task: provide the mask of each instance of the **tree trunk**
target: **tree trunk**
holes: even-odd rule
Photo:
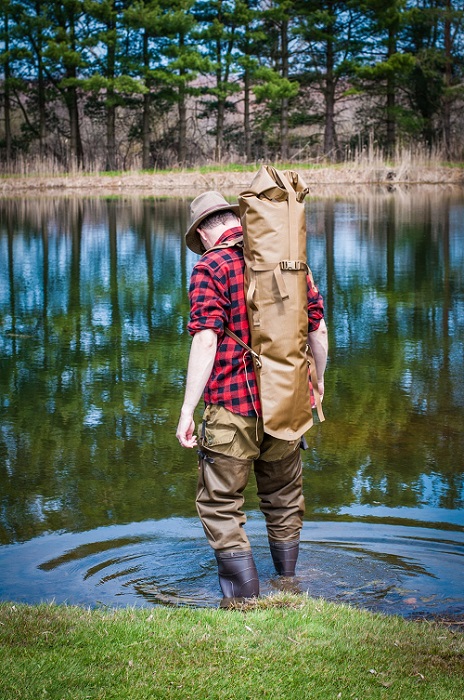
[[[187,113],[185,93],[185,85],[182,80],[179,87],[178,115],[179,121],[179,134],[178,157],[179,165],[182,166],[186,164],[187,147],[186,140],[187,129],[186,127]],[[184,72],[182,69],[181,74]]]
[[[78,107],[78,100],[77,91],[75,86],[71,86],[67,91],[66,98],[70,124],[70,150],[72,165],[76,165],[80,168],[83,164],[83,148],[80,133],[80,129]],[[75,68],[72,72],[72,77],[76,77]]]
[[[335,122],[335,91],[334,68],[334,52],[333,41],[329,34],[331,28],[327,28],[327,32],[329,36],[326,47],[326,82],[324,94],[325,102],[325,119],[324,142],[324,155],[331,160],[336,160],[336,145]]]
[[[142,168],[145,170],[149,170],[152,166],[150,150],[150,93],[145,93],[143,97],[142,131]]]
[[[70,126],[70,146],[72,165],[76,165],[81,168],[83,164],[83,148],[80,133],[80,124],[79,117],[77,88],[75,84],[71,84],[66,91],[66,99],[68,110]],[[75,33],[75,19],[73,15],[69,20],[69,25],[72,52],[77,52]],[[77,70],[75,65],[71,64],[66,68],[67,77],[73,83],[77,78]]]
[[[289,136],[288,119],[289,101],[286,97],[281,100],[281,141],[280,148],[282,161],[288,160],[289,155]],[[288,78],[289,70],[288,41],[288,20],[282,20],[281,33],[281,74],[283,78]]]
[[[151,166],[150,147],[150,95],[149,91],[144,94],[143,99],[142,128],[142,168],[147,171]],[[145,81],[145,87],[149,90],[149,81],[148,76],[149,66],[148,35],[147,31],[144,31],[143,38],[143,64],[145,71],[146,78]]]
[[[244,83],[244,138],[245,158],[247,163],[252,162],[253,155],[252,150],[251,109],[251,100],[252,96],[251,81],[251,73],[250,64],[253,51],[250,38],[249,30],[253,24],[252,21],[253,13],[248,18],[245,29],[245,41],[244,52],[245,56]],[[246,0],[246,7],[248,12],[250,12],[250,0]]]
[[[389,70],[387,77],[386,96],[387,94],[386,105],[386,150],[388,155],[393,155],[396,141],[396,120],[395,77]],[[391,23],[388,28],[388,51],[387,56],[389,60],[396,52],[396,27]]]
[[[112,19],[107,25],[108,38],[107,51],[108,49],[107,60],[107,77],[109,85],[107,89],[106,100],[106,128],[107,154],[106,171],[112,171],[116,169],[116,148],[115,125],[115,119],[116,113],[114,85],[116,58],[116,23]]]
[[[46,108],[45,93],[46,95],[43,62],[43,55],[44,51],[42,37],[42,32],[39,28],[37,35],[37,46],[36,48],[38,65],[37,65],[38,111],[38,116],[39,124],[38,128],[39,144],[39,152],[41,159],[44,155],[46,131]],[[35,7],[37,18],[42,18],[42,4],[41,0],[37,0]]]
[[[38,66],[38,95],[39,137],[39,152],[41,157],[44,157],[46,129],[46,116],[45,93],[45,85],[42,61],[41,57],[39,55]]]
[[[187,117],[186,96],[185,81],[186,69],[182,67],[179,70],[180,79],[178,98],[178,114],[179,124],[178,131],[179,135],[178,144],[178,160],[180,166],[184,166],[186,162],[187,148],[186,140],[187,128]],[[185,38],[183,34],[179,34],[179,55],[182,55],[183,50],[185,43]]]
[[[107,152],[106,171],[114,171],[116,168],[116,151],[115,128],[115,117],[114,92],[112,89],[108,89],[107,94],[107,109],[106,126],[107,148]]]
[[[245,149],[245,157],[248,164],[252,159],[251,136],[250,102],[251,91],[250,84],[250,72],[248,66],[246,66],[244,74],[244,127]]]
[[[225,109],[225,98],[223,92],[224,82],[222,76],[222,57],[221,42],[219,39],[216,43],[216,55],[217,67],[216,72],[217,102],[216,130],[215,153],[214,158],[216,163],[220,162],[222,158],[224,121]]]
[[[53,35],[60,49],[60,59],[63,65],[65,81],[62,81],[47,74],[60,92],[68,113],[69,123],[69,149],[66,153],[66,167],[83,167],[83,150],[80,133],[79,106],[77,87],[77,68],[75,64],[75,56],[79,54],[79,48],[76,41],[76,8],[62,3],[60,5],[56,4],[54,9],[56,13],[53,25]],[[39,87],[39,97],[45,94],[43,87]],[[46,105],[44,101],[44,117]],[[39,132],[43,133],[42,126]],[[44,126],[47,124],[44,119]]]
[[[451,158],[451,105],[449,95],[449,90],[452,80],[452,49],[451,26],[451,0],[446,0],[444,31],[445,57],[445,76],[444,80],[445,86],[445,91],[443,103],[443,138],[445,154],[448,159]]]
[[[219,164],[222,160],[223,152],[223,140],[224,120],[224,116],[225,108],[223,99],[221,99],[218,104],[217,115],[216,133],[215,156],[215,162]]]
[[[4,19],[4,46],[6,58],[4,65],[4,108],[5,130],[5,159],[7,167],[10,163],[12,154],[11,115],[10,79],[11,75],[9,57],[9,17],[8,12],[6,9]]]

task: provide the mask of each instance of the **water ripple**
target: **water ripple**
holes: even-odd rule
[[[172,518],[97,529],[82,533],[49,534],[22,544],[0,547],[0,599],[32,603],[44,601],[95,606],[135,605],[216,606],[220,599],[215,560],[196,519]],[[421,523],[404,526],[387,524],[380,522],[306,522],[303,529],[297,575],[291,583],[292,590],[377,611],[405,615],[464,614],[464,592],[462,588],[464,541],[461,531],[442,531],[423,527]],[[250,514],[247,526],[260,577],[262,595],[274,592],[284,585],[273,570],[264,525],[258,515]]]

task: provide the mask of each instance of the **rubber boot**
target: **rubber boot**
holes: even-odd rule
[[[295,576],[295,570],[299,552],[299,539],[296,540],[282,541],[269,540],[271,554],[276,571],[280,576],[291,577]]]
[[[242,601],[248,598],[257,597],[259,594],[259,583],[258,574],[251,550],[234,550],[232,551],[215,552],[218,567],[219,581],[224,598],[220,607],[226,607],[236,601]]]

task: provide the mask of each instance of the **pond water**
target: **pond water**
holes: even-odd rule
[[[187,334],[189,274],[197,257],[185,248],[182,234],[187,226],[188,200],[144,198],[57,198],[0,199],[0,599],[35,603],[44,600],[92,605],[217,605],[220,598],[215,562],[195,513],[196,454],[179,447],[174,432],[183,395],[190,338]],[[326,377],[325,421],[308,432],[309,449],[303,453],[306,507],[296,589],[333,600],[404,615],[461,615],[464,607],[464,194],[435,189],[405,193],[369,193],[307,200],[308,257],[316,281],[324,295],[330,338],[330,359]],[[252,480],[246,491],[247,523],[264,593],[278,589]]]

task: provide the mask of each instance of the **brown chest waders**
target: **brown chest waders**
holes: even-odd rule
[[[259,595],[259,583],[249,541],[244,528],[246,517],[242,509],[244,500],[243,492],[248,482],[253,461],[221,454],[203,447],[199,451],[199,472],[196,505],[207,539],[214,550],[218,566],[219,580],[224,599],[253,597]],[[304,510],[304,501],[302,491],[302,473],[300,452],[298,448],[284,459],[270,462],[258,459],[254,464],[261,510],[265,516],[271,554],[277,573],[283,576],[293,576],[298,555],[299,538]]]

